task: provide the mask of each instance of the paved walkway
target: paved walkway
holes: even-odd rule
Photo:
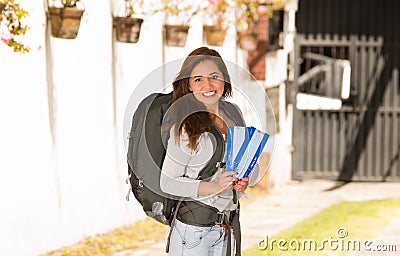
[[[256,244],[267,235],[272,236],[306,218],[335,203],[343,200],[356,201],[394,197],[400,197],[400,183],[387,183],[361,182],[344,184],[332,181],[318,180],[311,180],[302,182],[292,181],[266,194],[253,199],[249,197],[248,202],[244,202],[241,214],[242,238],[242,248],[244,250]],[[365,252],[349,253],[349,256],[360,255],[400,255],[400,217],[393,219],[392,224],[384,228],[377,238],[372,240],[374,243],[383,242],[380,244],[392,245],[396,245],[397,253],[384,252]],[[135,251],[127,251],[113,255],[117,256],[164,255],[164,243],[150,245]]]
[[[400,197],[400,183],[374,183],[370,182],[342,184],[333,181],[315,180],[301,182],[292,182],[273,192],[251,203],[242,213],[241,219],[243,233],[245,234],[243,240],[243,249],[251,247],[267,235],[272,236],[306,218],[333,204],[343,200],[354,201],[360,201],[374,199],[380,199],[392,197]],[[378,244],[378,241],[384,241],[384,244],[400,244],[400,218],[395,218],[390,226],[383,229],[381,234],[375,239],[372,240]],[[368,254],[361,254],[361,252],[353,253],[348,255],[400,255],[400,245],[397,245],[397,254],[386,252],[380,254],[372,252]]]

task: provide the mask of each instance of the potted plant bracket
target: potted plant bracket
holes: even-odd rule
[[[184,47],[189,33],[191,19],[199,12],[201,8],[201,4],[197,1],[187,0],[161,0],[162,6],[163,4],[162,10],[166,13],[163,28],[163,38],[165,45],[169,46],[180,47]]]
[[[213,25],[204,25],[203,28],[203,32],[205,39],[205,40],[208,45],[217,46],[222,46],[224,42],[226,34],[225,30],[219,26]]]
[[[257,50],[258,44],[258,34],[256,33],[252,33],[240,34],[239,32],[238,36],[238,40],[239,46],[241,49],[248,50]]]
[[[51,25],[51,33],[53,37],[65,39],[75,39],[77,36],[79,31],[81,20],[84,10],[77,8],[76,4],[80,0],[73,1],[75,0],[62,0],[63,7],[55,7],[53,6],[49,7],[49,13]]]
[[[118,42],[129,43],[137,43],[139,39],[141,28],[141,24],[143,23],[143,19],[139,18],[129,17],[114,17],[113,19],[113,23],[116,29],[116,38]]]
[[[226,33],[231,23],[234,23],[234,21],[231,17],[235,10],[235,6],[237,1],[217,0],[210,0],[202,6],[204,6],[202,9],[204,15],[203,20],[206,22],[203,26],[203,41],[209,45],[214,46],[222,46],[225,40]]]
[[[140,8],[141,2],[136,1],[132,0],[125,0],[125,16],[119,17],[113,17],[113,25],[116,30],[116,38],[118,42],[129,43],[137,43],[139,39],[142,24],[144,20],[141,18],[133,17],[134,14],[136,14],[136,7]],[[134,4],[139,4],[139,6],[134,6]]]
[[[166,45],[168,46],[183,47],[185,46],[190,26],[188,25],[182,25],[164,24],[165,34]]]

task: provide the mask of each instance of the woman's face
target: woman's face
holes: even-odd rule
[[[196,99],[206,105],[206,107],[210,107],[215,105],[221,97],[224,91],[224,80],[222,72],[218,68],[214,62],[210,60],[206,60],[199,63],[192,71],[191,75],[189,79],[189,85],[190,89],[193,93]]]

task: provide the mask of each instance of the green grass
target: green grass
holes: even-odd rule
[[[243,253],[244,256],[257,256],[272,255],[276,256],[283,255],[344,255],[358,246],[350,241],[360,241],[361,245],[365,239],[372,238],[394,217],[400,215],[400,198],[391,198],[389,199],[355,202],[343,201],[329,207],[274,236],[268,238],[268,246],[265,250],[266,244],[255,245]],[[323,239],[338,239],[338,242],[332,242],[332,248],[339,247],[335,250],[331,250],[329,241],[324,243],[322,248]],[[348,234],[345,238],[338,237],[338,229],[345,229]],[[278,248],[277,240],[283,239],[281,249],[282,248],[288,248],[288,251],[283,251]],[[311,239],[317,242],[316,251],[314,251],[314,246],[309,249]],[[299,249],[290,250],[291,247],[296,248],[296,241],[299,241]],[[275,241],[272,250],[271,249],[271,242],[273,238]],[[306,250],[304,250],[302,244],[305,240]],[[283,244],[284,240],[287,244]],[[345,249],[341,250],[342,246]],[[259,247],[264,249],[263,251]]]

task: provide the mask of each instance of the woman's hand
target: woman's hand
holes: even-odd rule
[[[236,179],[237,178],[233,177],[237,175],[237,172],[231,171],[225,171],[219,176],[216,182],[217,186],[218,186],[217,190],[218,190],[217,194],[222,193],[233,187],[233,184]]]
[[[236,191],[240,192],[244,192],[247,188],[249,183],[249,179],[247,176],[246,178],[236,179],[234,182],[233,187]]]
[[[217,194],[223,193],[232,188],[239,192],[243,192],[247,189],[249,181],[249,178],[246,178],[238,179],[234,177],[238,174],[236,171],[224,171],[218,178],[215,182],[209,182],[201,181],[199,185],[198,192],[198,196]]]

